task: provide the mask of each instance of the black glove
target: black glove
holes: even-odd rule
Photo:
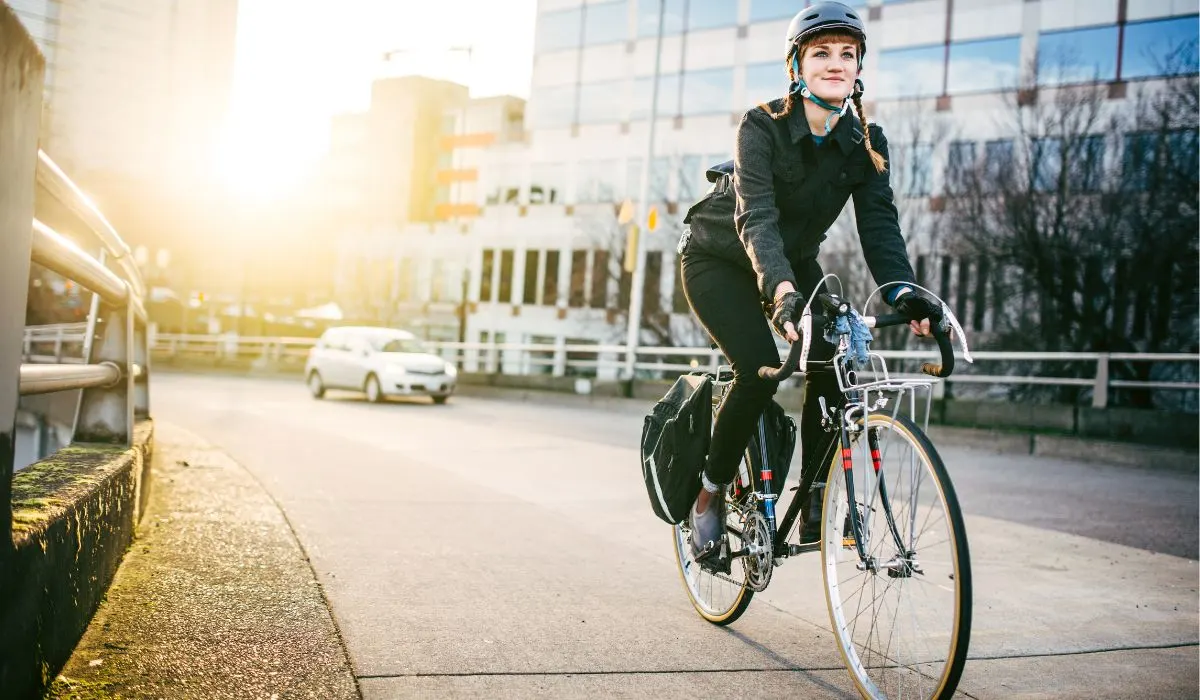
[[[920,321],[927,318],[935,324],[942,319],[942,308],[941,303],[925,292],[917,288],[903,293],[891,304],[896,311],[913,321]]]
[[[798,322],[804,307],[804,301],[799,292],[787,292],[774,302],[771,318],[771,324],[775,331],[782,337],[786,337],[785,323],[791,321],[799,334]]]

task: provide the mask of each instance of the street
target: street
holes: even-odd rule
[[[812,697],[856,697],[830,634],[816,554],[786,561],[743,618],[727,629],[708,625],[693,612],[676,573],[668,528],[651,515],[638,469],[637,445],[644,407],[633,402],[600,408],[563,397],[546,404],[462,395],[439,407],[423,399],[371,405],[355,394],[332,392],[322,401],[313,400],[299,381],[158,373],[154,378],[153,415],[203,437],[246,467],[278,502],[308,556],[330,603],[365,698],[425,695],[689,697],[700,691],[746,696],[775,692]],[[961,445],[939,446],[966,512],[973,565],[975,606],[970,658],[959,690],[976,697],[1176,697],[1194,694],[1197,684],[1197,475],[991,453]]]

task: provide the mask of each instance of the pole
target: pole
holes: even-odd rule
[[[465,263],[462,274],[461,297],[458,310],[458,341],[461,345],[466,342],[466,332],[468,305],[468,295],[470,275],[470,269]],[[457,365],[460,370],[463,370],[465,366],[465,349],[460,347],[457,355],[458,359]]]
[[[659,88],[666,0],[660,0],[655,56],[655,64],[652,81],[651,100],[646,151],[641,178],[638,211],[637,225],[642,231],[647,229],[645,219],[648,212],[650,177],[654,151],[657,116],[657,100]],[[625,378],[631,381],[634,379],[634,369],[641,326],[641,316],[644,304],[645,257],[643,253],[642,236],[640,230],[631,246],[634,257],[634,270],[631,283],[628,319],[627,350],[624,372]]]

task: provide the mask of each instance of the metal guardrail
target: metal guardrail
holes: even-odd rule
[[[1200,353],[1103,353],[975,351],[971,354],[976,361],[974,366],[963,363],[946,382],[967,384],[1069,386],[1092,387],[1092,406],[1099,408],[1107,407],[1110,389],[1200,390],[1199,382],[1116,380],[1110,378],[1109,367],[1112,362],[1200,363]],[[507,344],[436,342],[429,341],[426,347],[450,361],[462,360],[469,370],[521,374],[528,374],[535,368],[549,368],[552,375],[565,375],[568,368],[615,372],[624,366],[625,345],[581,344]],[[217,359],[258,358],[268,362],[301,361],[316,342],[314,338],[158,334],[152,341],[152,351],[168,356],[201,355]],[[635,362],[635,369],[650,372],[685,372],[701,366],[714,370],[724,359],[721,351],[707,347],[640,347],[637,356],[658,359]],[[991,361],[1018,363],[1060,362],[1093,362],[1096,368],[1093,377],[1065,377],[975,373],[975,367]],[[925,360],[938,358],[936,349],[924,350],[883,350],[878,353],[888,360]],[[687,362],[669,362],[677,358],[686,358]]]
[[[20,396],[81,389],[74,423],[73,442],[132,444],[135,420],[149,415],[149,353],[147,316],[143,302],[145,286],[128,247],[96,207],[44,151],[37,152],[36,184],[70,212],[83,230],[99,241],[99,256],[94,256],[76,243],[35,218],[32,222],[31,260],[94,293],[87,323],[26,327],[18,388]],[[79,354],[65,352],[65,345],[79,345]]]

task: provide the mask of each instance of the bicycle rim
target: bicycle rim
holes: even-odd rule
[[[972,596],[969,558],[965,528],[953,488],[939,456],[922,432],[906,418],[872,414],[851,446],[851,471],[856,507],[863,515],[862,539],[871,567],[863,568],[850,528],[846,473],[839,455],[831,464],[824,501],[822,540],[822,566],[831,623],[847,668],[864,698],[941,698],[953,695],[965,663],[969,640]],[[877,433],[882,479],[876,478],[866,431]],[[890,505],[892,520],[904,546],[899,547],[885,505]]]
[[[696,611],[707,621],[720,625],[727,625],[739,618],[748,606],[753,596],[753,591],[747,587],[744,558],[733,559],[730,574],[714,573],[704,569],[693,559],[689,540],[690,532],[685,522],[672,527],[678,569],[685,589]],[[726,519],[730,551],[736,551],[743,546],[736,529],[729,529],[728,526],[739,527],[736,506],[727,500]]]

